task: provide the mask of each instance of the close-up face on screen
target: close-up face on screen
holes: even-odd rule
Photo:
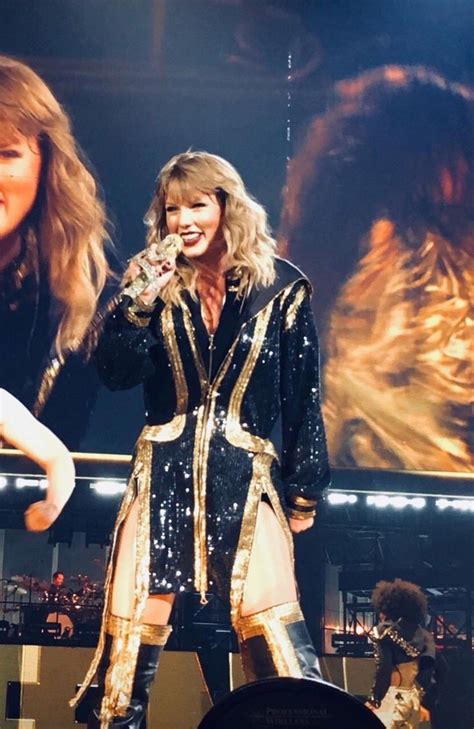
[[[268,678],[322,679],[342,693],[300,694],[308,715],[319,728],[323,704],[335,727],[442,727],[471,729],[472,647],[474,468],[472,442],[474,247],[474,18],[469,0],[81,0],[0,0],[0,650],[45,645],[34,681],[41,684],[55,667],[53,646],[81,650],[80,670],[57,700],[65,705],[78,689],[75,707],[59,711],[56,725],[47,706],[38,709],[21,676],[0,670],[0,722],[29,720],[42,729],[69,729],[72,721],[99,729],[122,725],[210,729],[227,720],[243,727],[267,705],[288,700],[261,690],[241,700],[229,688]],[[157,701],[138,689],[142,636],[163,649],[171,626],[164,683],[174,685],[173,651],[195,653],[200,667],[186,666],[188,724],[155,722]],[[285,641],[269,636],[275,621],[285,626]],[[226,646],[213,639],[222,624],[227,631]],[[109,664],[92,695],[94,673]],[[306,631],[311,649],[302,661]]]

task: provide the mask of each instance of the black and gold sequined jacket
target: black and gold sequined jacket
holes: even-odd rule
[[[131,476],[117,517],[105,585],[104,617],[96,653],[81,688],[71,705],[77,705],[93,678],[105,647],[105,626],[111,615],[111,588],[120,530],[135,500],[138,510],[132,615],[115,662],[115,682],[107,698],[107,711],[103,710],[103,721],[127,709],[137,657],[142,615],[148,595],[197,589],[205,602],[207,589],[230,601],[232,623],[239,619],[260,500],[269,501],[284,533],[292,558],[294,546],[288,524],[288,513],[302,518],[314,513],[316,503],[329,483],[328,457],[320,408],[318,346],[310,304],[310,287],[305,277],[287,261],[276,259],[276,283],[239,300],[235,279],[227,279],[225,302],[216,334],[209,338],[201,316],[199,302],[184,295],[179,305],[157,305],[151,316],[140,316],[132,309],[118,307],[107,319],[96,354],[100,377],[112,389],[124,389],[143,384],[147,422],[136,444]],[[281,422],[281,458],[271,437],[277,423]]]
[[[287,515],[313,515],[317,501],[329,482],[329,470],[320,403],[317,337],[310,306],[310,288],[305,276],[287,261],[276,259],[277,279],[272,286],[251,292],[245,299],[237,298],[235,281],[228,279],[226,300],[217,332],[211,341],[201,319],[199,303],[185,296],[179,306],[159,304],[152,315],[141,320],[118,307],[107,321],[96,355],[101,379],[112,389],[125,389],[143,383],[147,424],[138,442],[134,468],[141,485],[144,524],[150,522],[149,593],[196,589],[203,594],[209,586],[228,597],[231,582],[231,602],[236,611],[241,599],[257,506],[262,496],[270,501],[288,536]],[[281,459],[271,439],[278,421],[281,425]]]
[[[422,690],[426,691],[429,687],[432,671],[434,667],[435,651],[434,639],[431,633],[415,623],[401,619],[397,621],[388,621],[381,623],[374,628],[370,637],[374,644],[374,654],[376,665],[376,670],[371,701],[375,706],[379,706],[390,686],[392,673],[397,666],[415,661],[418,663],[415,672],[416,681]]]

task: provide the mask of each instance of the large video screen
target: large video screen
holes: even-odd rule
[[[465,42],[454,44],[453,17],[447,4],[431,4],[378,3],[343,3],[205,0],[138,4],[131,23],[128,4],[109,1],[98,4],[44,1],[33,36],[20,32],[25,20],[18,6],[0,31],[0,52],[20,57],[44,78],[72,118],[74,133],[103,189],[112,243],[108,254],[118,277],[127,260],[145,246],[144,220],[159,169],[174,154],[192,148],[206,150],[229,160],[241,173],[250,191],[266,208],[281,254],[296,263],[312,282],[314,311],[320,336],[323,404],[331,461],[334,466],[456,472],[473,471],[468,435],[473,378],[469,328],[469,305],[473,292],[474,188],[473,56],[468,54],[473,20],[465,16]],[[32,408],[36,402],[40,416],[75,452],[130,453],[145,421],[141,387],[110,393],[99,383],[92,351],[56,357],[57,313],[46,270],[27,239],[12,264],[1,269],[2,364],[0,384]],[[0,103],[0,144],[7,131]],[[55,294],[73,285],[64,279]],[[422,41],[429,24],[431,46]],[[107,304],[103,293],[97,311]],[[49,250],[54,250],[54,228]]]

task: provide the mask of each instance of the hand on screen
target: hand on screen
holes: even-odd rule
[[[25,522],[26,528],[30,531],[39,532],[47,530],[52,525],[59,515],[60,511],[59,507],[52,503],[44,500],[31,504],[25,512]]]

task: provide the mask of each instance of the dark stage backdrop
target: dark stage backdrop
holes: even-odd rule
[[[118,256],[124,260],[144,245],[143,219],[157,172],[171,155],[189,148],[206,150],[226,157],[238,168],[252,193],[266,206],[273,228],[290,256],[308,273],[314,285],[315,310],[321,335],[325,406],[332,460],[335,465],[455,471],[470,471],[465,412],[468,372],[464,322],[448,323],[449,337],[432,337],[428,347],[419,351],[417,335],[407,330],[416,316],[422,316],[421,327],[435,328],[437,312],[416,305],[407,316],[405,303],[413,304],[413,286],[405,282],[380,313],[376,308],[381,295],[372,298],[362,313],[356,310],[365,285],[356,281],[347,301],[343,286],[353,278],[365,253],[372,224],[381,215],[365,211],[364,188],[374,182],[365,177],[330,178],[308,179],[298,199],[302,214],[289,220],[292,189],[284,196],[289,160],[295,159],[288,185],[298,184],[298,155],[314,119],[337,103],[336,83],[385,64],[423,64],[451,79],[468,84],[474,81],[473,37],[474,25],[471,0],[367,0],[355,3],[348,0],[89,0],[0,0],[0,52],[24,58],[49,82],[72,116],[76,135],[101,180],[112,222]],[[127,392],[109,393],[100,389],[84,435],[74,446],[77,450],[129,454],[144,422],[140,387]],[[342,209],[323,211],[308,224],[305,212],[332,198],[331,185],[353,189]],[[398,266],[396,232],[386,227],[381,234],[388,252],[378,280],[390,285],[386,269]],[[404,139],[403,122],[412,118],[413,98],[407,99],[401,119],[400,139]],[[61,419],[75,418],[68,404],[57,412],[57,431],[61,433]],[[352,320],[360,324],[355,348],[347,336]],[[431,230],[416,245],[425,246]],[[337,155],[337,150],[328,148],[325,156]],[[390,314],[404,310],[395,320]],[[303,225],[305,245],[300,244]]]

